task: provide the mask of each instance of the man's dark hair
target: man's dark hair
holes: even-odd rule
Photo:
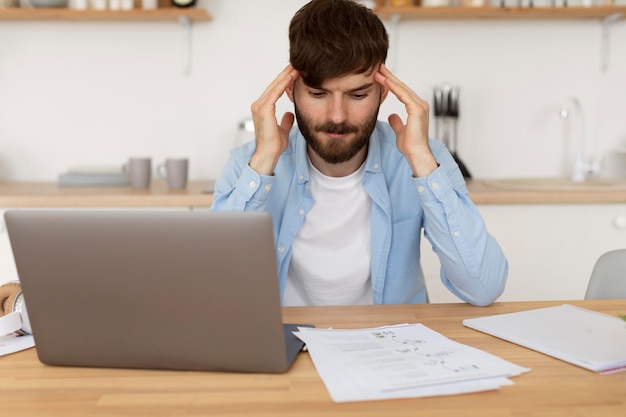
[[[312,0],[300,9],[292,18],[289,29],[290,51],[290,62],[299,73],[304,82],[311,87],[320,87],[325,80],[349,74],[359,74],[367,72],[385,61],[389,44],[387,32],[381,20],[368,8],[351,0]]]

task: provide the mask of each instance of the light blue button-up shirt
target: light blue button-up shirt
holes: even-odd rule
[[[422,229],[441,263],[441,278],[444,285],[462,300],[475,305],[488,305],[498,298],[504,290],[508,269],[507,260],[494,238],[487,232],[483,219],[469,197],[465,182],[452,156],[441,142],[430,138],[429,145],[440,166],[428,177],[415,178],[405,158],[396,147],[395,134],[387,123],[379,121],[370,139],[362,185],[372,200],[371,227],[371,281],[374,304],[426,303],[428,298],[420,266],[420,242]],[[272,176],[260,175],[248,166],[256,144],[251,142],[233,150],[221,176],[215,184],[213,210],[246,211],[267,211],[272,217],[281,296],[286,286],[292,243],[314,202],[310,189],[306,144],[297,126],[291,129],[288,149],[282,154]]]

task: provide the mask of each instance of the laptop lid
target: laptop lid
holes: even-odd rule
[[[232,212],[139,210],[7,210],[5,219],[40,361],[52,365],[129,368],[257,372],[285,372],[303,344],[289,330],[283,327],[271,219],[266,212]]]

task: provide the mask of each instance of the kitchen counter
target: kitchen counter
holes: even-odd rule
[[[0,182],[0,208],[28,207],[32,208],[51,207],[192,207],[209,207],[212,202],[212,195],[202,192],[205,188],[211,185],[213,181],[190,181],[187,188],[182,190],[169,190],[164,181],[153,180],[150,189],[135,189],[128,186],[97,186],[93,187],[71,186],[60,186],[56,183],[32,182]]]
[[[210,207],[213,195],[202,192],[205,188],[212,184],[212,180],[191,181],[186,190],[169,190],[163,181],[153,181],[151,188],[145,190],[128,187],[89,187],[61,186],[51,182],[0,182],[0,208],[32,207]],[[473,179],[468,181],[469,196],[475,204],[535,204],[626,203],[626,180],[617,182],[615,187],[589,186],[572,187],[567,185],[560,189],[554,185],[549,188],[527,184],[523,187],[515,182]]]
[[[470,197],[475,204],[588,204],[611,203],[626,203],[626,179],[600,179],[579,183],[572,182],[568,180],[559,178],[531,178],[529,179],[479,180],[468,180],[467,184]]]

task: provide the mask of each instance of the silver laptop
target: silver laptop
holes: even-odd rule
[[[130,210],[7,210],[5,219],[40,361],[46,364],[68,366],[278,373],[286,371],[303,345],[291,332],[295,326],[283,325],[278,285],[271,220],[267,213],[255,213]]]

